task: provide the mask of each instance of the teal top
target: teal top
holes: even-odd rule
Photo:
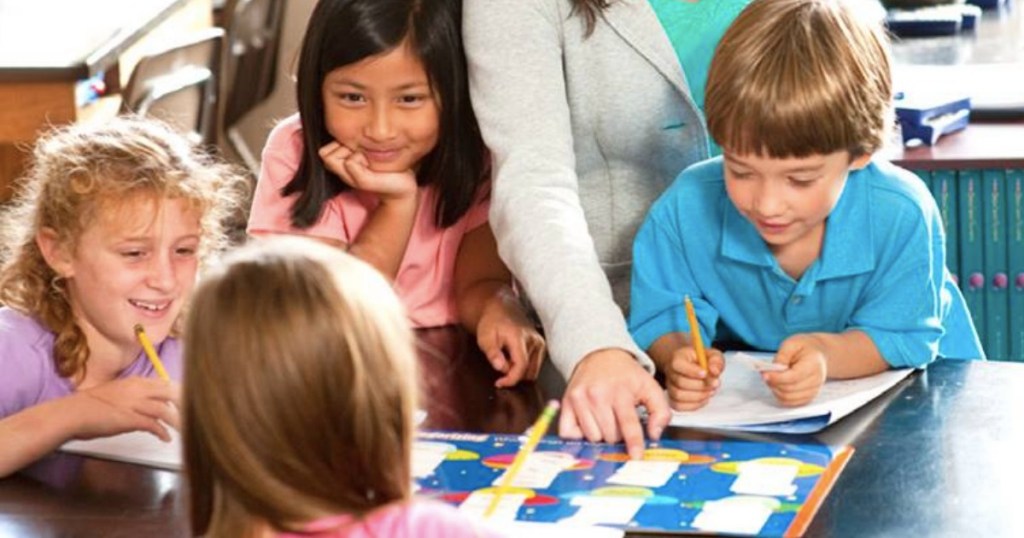
[[[678,57],[693,99],[703,117],[704,111],[704,95],[709,67],[715,48],[727,28],[743,8],[748,4],[749,0],[649,0]],[[712,156],[721,153],[717,145],[712,142],[711,146]]]

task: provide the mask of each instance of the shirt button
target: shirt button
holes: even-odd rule
[[[791,298],[791,302],[796,305],[798,305],[802,303],[802,297],[800,296],[794,296]]]

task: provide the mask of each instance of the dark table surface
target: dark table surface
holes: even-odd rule
[[[853,445],[856,451],[809,528],[808,536],[1024,536],[1021,496],[1024,469],[1024,364],[943,361],[915,374],[873,402],[813,437],[757,435],[759,439]],[[180,473],[59,453],[7,479],[0,480],[0,536],[62,537],[67,536],[184,536],[188,535],[186,498]],[[546,399],[559,395],[565,386],[552,368],[546,367],[540,381],[509,390],[493,389],[494,374],[465,334],[450,328],[422,332],[421,370],[425,395],[420,406],[428,411],[425,428],[513,433],[523,432],[540,411]],[[718,433],[670,428],[667,435],[682,439],[720,437]]]

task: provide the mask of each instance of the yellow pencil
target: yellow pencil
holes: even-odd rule
[[[708,373],[708,366],[706,353],[702,339],[700,329],[693,305],[689,296],[685,295],[684,302],[687,316],[690,328],[691,341],[695,349],[699,363],[704,372]]]
[[[141,324],[136,324],[134,328],[137,338],[142,346],[146,355],[161,379],[169,382],[170,378],[160,360],[153,346],[149,340]]]
[[[535,449],[541,438],[547,431],[559,408],[558,400],[550,400],[531,429],[527,442],[522,446],[504,476],[497,490],[493,495],[491,501],[484,513],[485,518],[489,517],[497,507],[501,498],[507,491],[514,478],[528,457]]]

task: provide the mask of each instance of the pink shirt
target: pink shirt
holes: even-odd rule
[[[394,282],[394,288],[405,305],[414,327],[432,327],[456,323],[458,319],[452,284],[456,256],[464,234],[486,223],[490,200],[476,203],[455,225],[442,229],[434,224],[436,188],[421,186],[420,204],[407,248]],[[379,201],[376,197],[365,192],[347,191],[328,201],[318,221],[306,229],[295,228],[290,221],[291,207],[298,193],[283,198],[279,192],[292,178],[300,162],[303,145],[300,120],[297,114],[280,122],[270,134],[262,156],[262,166],[255,192],[247,229],[250,234],[289,233],[329,239],[349,244],[356,238]]]
[[[360,521],[346,515],[324,518],[311,523],[302,534],[282,533],[278,534],[278,538],[400,538],[405,537],[428,538],[488,538],[502,536],[494,531],[470,520],[458,512],[454,507],[434,501],[412,501],[414,502],[392,504],[378,509]]]

